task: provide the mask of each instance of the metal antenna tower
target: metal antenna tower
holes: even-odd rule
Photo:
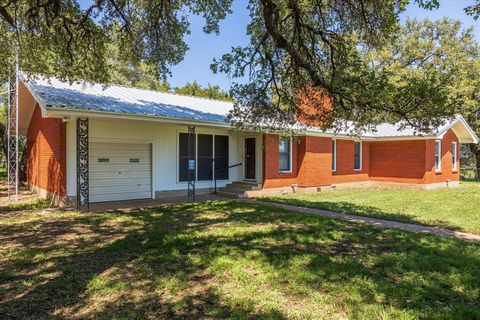
[[[7,123],[8,157],[7,161],[8,179],[8,195],[9,199],[14,193],[15,197],[15,200],[18,200],[19,174],[19,165],[18,161],[19,155],[19,146],[18,123],[18,114],[19,112],[18,107],[19,97],[18,93],[19,89],[19,48],[17,42],[15,56],[15,74],[10,76],[8,87],[8,96]]]

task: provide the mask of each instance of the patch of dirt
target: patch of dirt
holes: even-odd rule
[[[11,194],[9,199],[8,184],[5,179],[0,179],[0,212],[1,208],[13,204],[26,203],[34,201],[38,198],[37,194],[29,190],[25,183],[21,183],[19,186],[19,194],[17,199],[15,199],[15,195]],[[14,193],[14,190],[11,191]]]

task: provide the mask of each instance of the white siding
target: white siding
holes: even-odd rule
[[[152,158],[153,190],[158,191],[179,190],[187,188],[187,182],[178,182],[178,137],[180,132],[187,132],[188,126],[149,122],[124,120],[90,119],[89,126],[89,136],[90,142],[144,143],[150,143],[152,147]],[[229,135],[229,164],[233,165],[243,161],[243,137],[248,135],[230,129],[196,126],[196,133]],[[67,191],[69,196],[74,196],[76,192],[76,122],[74,118],[67,124]],[[240,166],[229,170],[229,181],[217,181],[217,186],[224,186],[227,182],[243,180],[243,168]],[[258,181],[261,182],[262,156],[262,142],[261,135],[257,135],[257,173]],[[213,181],[201,181],[196,183],[196,188],[213,188]]]

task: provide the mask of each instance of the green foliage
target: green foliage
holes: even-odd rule
[[[109,66],[110,73],[109,77],[110,79],[110,83],[136,87],[154,90],[157,91],[170,91],[171,88],[167,81],[159,81],[155,67],[142,61],[138,62],[132,62],[122,57],[120,46],[118,42],[108,45],[108,55],[107,62]]]
[[[260,5],[250,6],[252,21],[247,29],[252,42],[247,46],[235,48],[212,65],[213,70],[230,74],[233,78],[249,75],[251,80],[245,84],[236,84],[231,91],[239,104],[230,116],[241,124],[245,123],[260,126],[267,122],[277,129],[296,122],[296,116],[299,112],[299,96],[308,95],[308,91],[304,91],[312,86],[332,100],[334,105],[333,123],[324,122],[325,127],[343,128],[350,119],[356,122],[358,131],[382,122],[403,122],[421,132],[427,132],[460,111],[466,97],[455,82],[461,76],[459,66],[453,62],[475,45],[471,31],[462,31],[460,24],[448,21],[436,22],[421,22],[409,21],[406,26],[401,27],[398,22],[400,13],[404,11],[408,1],[347,1],[351,6],[342,1],[314,2],[270,1],[266,0]],[[417,0],[418,4],[427,9],[435,9],[440,5],[439,1]],[[319,109],[323,109],[323,104],[317,104]],[[458,54],[453,50],[465,50]]]
[[[195,81],[192,83],[187,82],[184,86],[174,88],[173,92],[179,94],[188,95],[206,98],[219,100],[232,101],[232,99],[228,93],[221,90],[219,86],[213,86],[209,84],[207,87],[203,87]]]
[[[427,69],[421,65],[417,71],[407,67],[395,74],[366,59],[371,53],[381,52],[395,47],[391,43],[399,31],[399,16],[411,1],[426,9],[436,9],[442,4],[437,0],[335,0],[323,1],[249,0],[250,20],[247,31],[250,41],[250,45],[235,48],[212,65],[213,71],[229,73],[233,78],[248,76],[248,83],[234,84],[231,93],[238,105],[230,116],[240,124],[245,123],[253,126],[267,123],[281,128],[296,121],[299,93],[312,85],[334,101],[334,118],[338,121],[325,124],[339,129],[349,120],[355,120],[359,130],[381,122],[402,120],[424,132],[453,114],[455,101],[459,106],[464,103],[462,96],[448,91],[448,83],[457,76],[453,69],[445,72],[441,68]],[[203,0],[140,1],[96,0],[85,9],[81,9],[78,1],[37,1],[13,0],[0,5],[0,65],[0,82],[5,81],[13,69],[15,44],[20,43],[21,69],[26,72],[43,74],[71,80],[79,78],[102,83],[120,83],[167,91],[169,86],[164,82],[171,66],[181,62],[188,48],[183,37],[189,33],[189,19],[192,14],[202,16],[205,21],[204,32],[219,33],[219,23],[231,10],[232,0],[219,1]],[[230,98],[211,86],[197,94],[209,97]],[[467,11],[475,17],[479,7],[477,0]],[[189,88],[180,91],[198,90]]]
[[[433,119],[442,119],[442,117],[452,117],[469,109],[472,104],[479,104],[472,100],[473,89],[469,73],[473,71],[472,66],[480,60],[480,48],[474,37],[473,29],[462,29],[461,22],[444,18],[435,22],[428,19],[421,21],[409,19],[399,30],[396,36],[378,50],[372,50],[365,55],[367,61],[372,67],[374,73],[382,77],[381,89],[377,90],[376,105],[382,105],[387,109],[390,105],[395,114],[405,115],[409,114],[417,121],[412,124],[428,129]]]
[[[218,23],[230,12],[231,0],[216,2],[208,0],[193,1],[189,0],[156,1],[108,1],[104,0],[92,1],[86,9],[82,10],[78,1],[54,1],[40,2],[21,0],[14,0],[0,4],[0,66],[0,82],[5,81],[13,69],[14,63],[15,42],[19,41],[21,68],[24,72],[39,73],[64,79],[82,79],[104,83],[111,83],[110,70],[112,66],[108,64],[109,44],[113,42],[118,43],[121,59],[134,64],[143,63],[153,68],[156,78],[168,76],[171,65],[177,64],[182,60],[187,49],[183,36],[189,32],[189,15],[194,14],[202,16],[205,20],[204,32],[217,33],[219,29]]]

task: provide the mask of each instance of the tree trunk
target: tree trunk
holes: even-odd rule
[[[480,180],[480,149],[475,153],[476,161],[476,179],[479,180]]]
[[[476,171],[476,175],[475,176],[477,180],[480,180],[480,148],[478,145],[474,144],[470,144],[469,146],[470,150],[475,156]]]
[[[7,137],[7,133],[5,124],[1,123],[0,124],[0,137],[2,144],[2,151],[6,160],[6,164],[8,160],[8,156],[7,143],[8,145]]]

